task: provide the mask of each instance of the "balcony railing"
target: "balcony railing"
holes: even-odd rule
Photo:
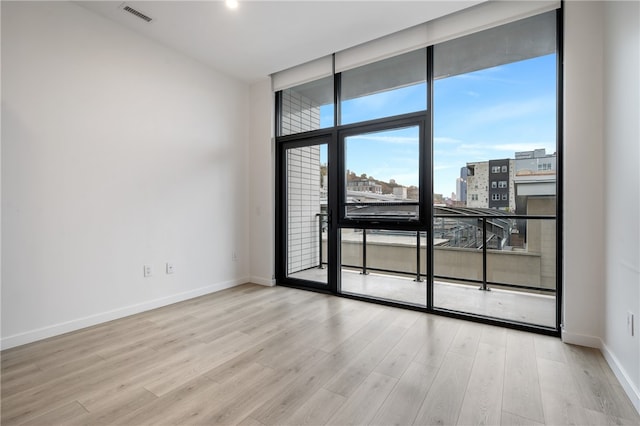
[[[545,285],[535,284],[536,278],[534,274],[541,275],[544,268],[556,270],[548,266],[555,263],[555,251],[547,253],[540,242],[537,251],[529,251],[525,246],[527,237],[533,240],[533,230],[528,230],[530,221],[555,221],[555,216],[507,215],[469,215],[442,214],[434,216],[434,279],[446,281],[478,285],[480,290],[488,291],[493,287],[531,291],[549,294],[556,292],[555,277],[550,277]],[[367,274],[371,271],[413,277],[414,281],[420,282],[427,278],[426,247],[429,238],[426,232],[374,230],[362,229],[353,231],[361,234],[361,241],[343,240],[341,244],[360,244],[359,259],[353,255],[343,257],[341,267],[358,270],[363,274]],[[380,253],[383,245],[388,258],[391,250],[403,250],[406,254],[401,258],[408,258],[410,249],[415,251],[415,267],[390,266],[386,267],[374,266],[374,264],[383,262],[385,256]],[[316,214],[318,218],[318,233],[319,269],[326,265],[323,254],[326,253],[325,241],[322,236],[326,226],[326,214]],[[398,242],[391,244],[368,240],[368,235],[398,236]],[[492,280],[491,275],[501,274],[505,276],[521,275],[526,277],[511,283],[504,280]],[[376,248],[373,263],[369,248]],[[415,238],[415,244],[407,242],[408,238]],[[471,277],[481,270],[480,278]],[[481,267],[477,261],[477,256],[481,256]],[[548,237],[555,243],[555,234]],[[438,271],[449,270],[449,274]],[[546,229],[556,229],[552,226]],[[543,232],[538,229],[536,233]]]

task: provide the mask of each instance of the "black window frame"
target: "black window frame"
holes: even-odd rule
[[[556,213],[553,218],[556,224],[556,315],[555,328],[519,322],[512,320],[476,315],[470,312],[446,311],[433,306],[433,281],[427,296],[427,306],[423,308],[416,308],[409,305],[372,298],[341,294],[340,289],[339,275],[335,264],[330,273],[337,278],[337,283],[329,286],[329,293],[342,297],[354,298],[382,304],[416,310],[510,328],[555,336],[559,336],[563,326],[562,315],[563,293],[563,207],[563,89],[564,85],[563,72],[563,11],[562,6],[555,10],[556,28]],[[368,123],[355,123],[344,126],[339,123],[340,111],[340,74],[334,72],[334,126],[313,131],[285,136],[276,135],[276,203],[276,284],[281,285],[290,285],[278,271],[280,250],[284,243],[281,239],[282,223],[282,198],[279,194],[281,167],[278,163],[280,143],[301,138],[328,135],[332,138],[329,150],[329,162],[334,164],[335,170],[341,148],[338,146],[339,134],[350,129],[407,118],[414,115],[423,116],[426,123],[424,130],[427,149],[421,155],[421,161],[428,160],[425,164],[429,169],[421,178],[420,193],[420,203],[427,203],[427,208],[421,208],[416,230],[433,232],[433,86],[433,45],[427,47],[427,110],[402,116],[381,118]],[[407,223],[387,223],[382,226],[377,223],[363,222],[356,224],[351,221],[343,222],[334,229],[344,227],[377,228],[394,229],[395,225],[406,229]],[[329,179],[329,184],[333,189],[333,201],[329,200],[330,220],[333,211],[337,211],[337,204],[340,188],[345,186],[341,179]],[[433,244],[428,244],[427,249],[429,276],[433,277]],[[275,126],[277,131],[280,124],[278,111],[279,91],[275,95],[276,103]],[[337,258],[340,254],[340,248],[336,247],[330,255]],[[337,171],[333,176],[343,176],[345,171]],[[337,234],[334,230],[334,240],[338,241]],[[304,284],[293,286],[304,288]],[[475,193],[476,199],[481,198]]]
[[[425,168],[431,162],[430,149],[427,149],[428,130],[430,123],[427,111],[421,111],[394,117],[374,120],[368,122],[351,124],[339,127],[337,132],[338,170],[339,181],[337,186],[339,205],[337,218],[339,227],[346,228],[372,229],[382,227],[386,229],[404,229],[414,231],[424,231],[428,223],[429,204],[431,197],[425,187],[430,185],[430,179],[423,179],[427,174]],[[367,218],[347,215],[345,211],[347,189],[346,184],[345,139],[352,136],[388,130],[400,129],[417,126],[419,130],[419,174],[422,178],[419,187],[418,214],[417,218],[387,217],[377,217]]]

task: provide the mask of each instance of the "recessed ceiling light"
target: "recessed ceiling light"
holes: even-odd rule
[[[226,0],[226,4],[228,8],[233,9],[237,9],[238,7],[238,1],[236,0]]]

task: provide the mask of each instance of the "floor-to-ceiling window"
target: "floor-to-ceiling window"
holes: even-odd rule
[[[284,209],[280,212],[285,234],[283,238],[279,275],[293,281],[297,280],[318,288],[327,288],[329,282],[327,244],[327,202],[329,191],[328,145],[331,138],[326,135],[308,137],[297,137],[286,143],[280,143],[278,161],[280,165],[279,192]],[[334,97],[333,78],[329,77],[282,91],[279,95],[279,113],[278,132],[280,136],[307,134],[320,129],[331,128],[334,124],[333,101]]]
[[[426,272],[425,244],[419,244],[418,234],[426,229],[429,195],[425,190],[429,149],[426,134],[428,123],[427,49],[423,48],[345,71],[340,76],[340,122],[343,126],[337,132],[337,143],[340,191],[338,200],[339,254],[339,272],[340,292],[347,294],[425,307],[427,303],[425,287],[422,277]]]
[[[557,81],[556,22],[554,13],[547,13],[446,42],[434,46],[434,173],[434,193],[438,198],[453,194],[451,203],[435,207],[433,220],[434,238],[442,243],[433,245],[434,307],[551,327],[556,326],[557,254],[556,249],[557,207]]]
[[[277,164],[278,186],[277,281],[281,284],[318,288],[344,295],[557,333],[559,329],[559,205],[561,168],[559,136],[559,65],[557,12],[551,11],[348,69],[277,93]]]

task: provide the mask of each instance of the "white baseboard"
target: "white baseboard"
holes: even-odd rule
[[[569,333],[563,330],[562,335],[562,340],[566,343],[595,348],[599,349],[629,398],[636,409],[640,415],[640,392],[628,375],[625,369],[620,363],[615,355],[609,349],[603,341],[598,337]]]
[[[605,359],[623,388],[625,392],[633,404],[636,410],[640,415],[640,391],[634,384],[625,370],[618,360],[616,356],[612,353],[604,342],[602,342],[601,351]]]
[[[7,349],[92,326],[164,306],[212,293],[246,283],[250,281],[247,277],[221,282],[215,284],[184,292],[128,306],[97,314],[20,333],[5,337],[0,338],[0,349]]]
[[[565,343],[594,348],[601,349],[602,343],[599,337],[578,334],[566,332],[563,328],[562,333],[562,341]]]
[[[250,281],[250,282],[266,286],[274,286],[275,284],[275,280],[271,278],[260,277],[256,276],[251,276]]]

